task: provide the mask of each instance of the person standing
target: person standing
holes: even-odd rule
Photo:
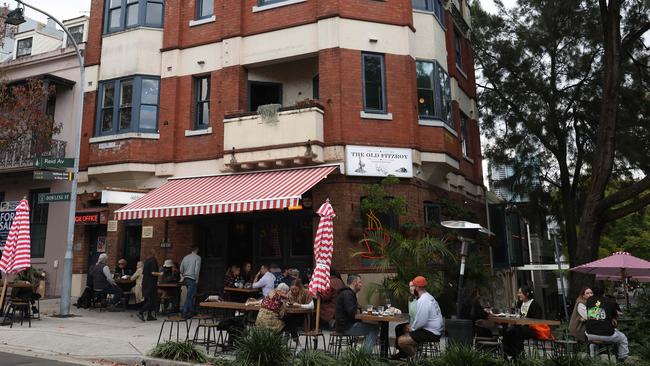
[[[405,334],[398,338],[398,348],[402,351],[409,357],[415,356],[418,344],[426,342],[438,342],[444,330],[444,322],[439,305],[433,296],[427,292],[426,287],[428,283],[425,277],[421,276],[417,276],[412,281],[417,299],[415,318],[410,326],[406,326]]]
[[[600,286],[593,287],[593,296],[588,299],[585,304],[587,312],[586,332],[586,336],[589,341],[596,341],[613,343],[617,345],[617,362],[624,362],[629,355],[628,340],[625,334],[616,329],[617,321],[617,304],[613,301],[604,295],[604,289]],[[590,354],[594,357],[596,344],[590,344]]]
[[[181,276],[187,288],[187,292],[182,314],[184,318],[189,318],[194,315],[195,311],[194,306],[194,298],[196,294],[197,287],[201,266],[201,258],[198,254],[199,249],[197,246],[193,246],[191,252],[183,258],[180,267]]]
[[[135,281],[135,286],[133,287],[133,291],[136,305],[142,303],[144,299],[142,288],[143,274],[143,261],[138,261],[136,265],[136,270],[134,274],[130,276],[130,280]]]
[[[570,320],[569,325],[569,331],[571,335],[580,341],[585,342],[586,338],[585,332],[587,317],[587,309],[585,304],[590,297],[593,296],[593,291],[588,287],[583,287],[580,292],[575,304]]]
[[[351,336],[365,336],[365,342],[363,347],[371,353],[377,339],[379,330],[377,325],[361,322],[355,319],[358,309],[357,293],[362,289],[362,281],[360,276],[356,274],[349,274],[347,280],[347,286],[340,291],[336,300],[335,319],[336,323],[335,326],[336,332],[345,334]]]
[[[161,274],[158,272],[159,268],[156,256],[156,247],[151,247],[149,251],[150,256],[144,261],[142,272],[142,293],[144,298],[144,302],[141,310],[137,313],[137,317],[142,321],[146,321],[144,315],[147,311],[147,316],[146,320],[151,321],[157,320],[156,319],[153,314],[155,313],[157,304],[157,284],[158,280],[157,277]]]

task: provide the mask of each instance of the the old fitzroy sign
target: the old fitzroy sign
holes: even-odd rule
[[[346,145],[346,174],[354,176],[365,176],[384,177],[390,175],[402,178],[409,178],[413,177],[413,171],[412,154],[411,149],[405,148],[377,147],[367,146]]]

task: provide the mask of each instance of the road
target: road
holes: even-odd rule
[[[0,352],[0,366],[69,366],[78,365],[80,364],[58,362],[51,360],[39,358],[23,356],[9,353]]]

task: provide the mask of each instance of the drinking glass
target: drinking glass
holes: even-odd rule
[[[369,304],[367,306],[367,314],[372,315],[373,309],[373,305]]]
[[[391,300],[390,298],[386,298],[386,300],[385,298],[386,308],[388,308],[388,309],[392,307]]]
[[[378,310],[379,316],[383,316],[384,312],[384,306],[378,306]]]

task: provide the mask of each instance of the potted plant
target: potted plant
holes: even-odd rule
[[[400,231],[402,235],[404,235],[405,238],[410,239],[415,239],[419,237],[422,231],[421,226],[416,223],[412,221],[410,221],[405,223],[400,226]]]

